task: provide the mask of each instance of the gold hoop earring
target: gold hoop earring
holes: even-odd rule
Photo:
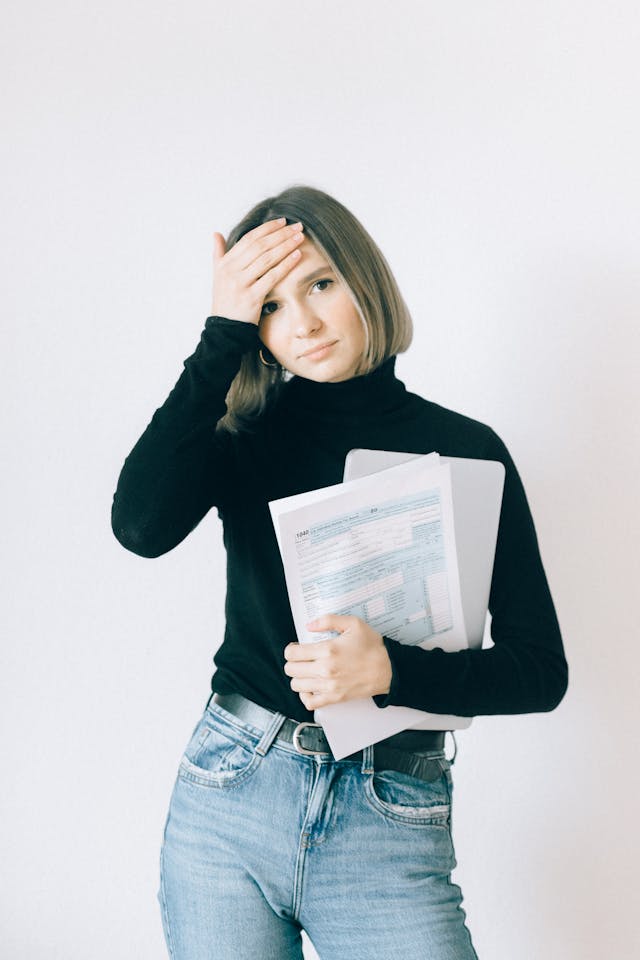
[[[260,348],[258,352],[259,352],[259,356],[262,363],[266,366],[271,368],[279,366],[277,359],[275,363],[270,363],[265,360],[262,352],[262,348]]]

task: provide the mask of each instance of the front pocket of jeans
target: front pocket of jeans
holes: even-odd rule
[[[376,770],[365,779],[365,793],[371,805],[380,813],[389,819],[406,823],[439,825],[448,827],[451,813],[451,781],[447,761],[442,761],[446,766],[441,769],[441,775],[430,781],[425,781],[406,773],[390,769]]]
[[[213,725],[206,715],[196,727],[182,756],[179,767],[179,775],[185,780],[205,785],[221,787],[235,785],[246,779],[256,768],[261,758],[254,747],[236,738],[222,726]]]

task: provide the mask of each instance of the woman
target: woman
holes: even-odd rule
[[[397,957],[401,960],[477,957],[465,921],[460,888],[449,879],[455,860],[451,836],[452,763],[444,755],[444,731],[408,730],[336,761],[312,711],[330,703],[371,696],[379,709],[391,704],[462,716],[550,711],[561,701],[568,682],[562,641],[523,487],[507,448],[489,427],[408,392],[395,373],[395,355],[408,349],[413,334],[410,315],[382,253],[357,219],[335,199],[311,187],[294,186],[254,207],[225,239],[214,233],[213,304],[199,343],[174,387],[124,462],[113,501],[112,528],[120,544],[143,557],[159,557],[179,544],[214,505],[221,519],[227,555],[226,630],[214,660],[211,694],[187,744],[174,785],[162,844],[159,898],[168,950],[174,960],[291,960],[302,956],[300,930],[305,929],[322,960]],[[357,447],[500,460],[506,474],[490,599],[493,648],[452,652],[406,645],[382,636],[360,618],[327,612],[310,629],[335,631],[338,636],[313,644],[298,645],[268,504],[271,500],[341,482],[347,451]]]

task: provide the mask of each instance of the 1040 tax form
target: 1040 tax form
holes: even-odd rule
[[[404,643],[454,651],[467,646],[456,545],[450,464],[442,462],[437,453],[417,457],[367,476],[268,503],[281,554],[292,613],[299,643],[318,642],[336,634],[307,631],[305,624],[323,614],[350,614],[360,617],[380,633]],[[457,729],[469,725],[470,719],[430,714],[412,708],[393,706],[380,709],[370,697],[327,705],[314,711],[314,717],[323,727],[336,760],[407,728]]]

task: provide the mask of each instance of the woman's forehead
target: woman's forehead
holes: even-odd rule
[[[296,248],[302,253],[298,262],[267,295],[267,297],[277,296],[279,291],[286,287],[296,289],[317,278],[313,275],[328,272],[334,273],[332,268],[324,256],[320,253],[312,242],[306,239]]]

